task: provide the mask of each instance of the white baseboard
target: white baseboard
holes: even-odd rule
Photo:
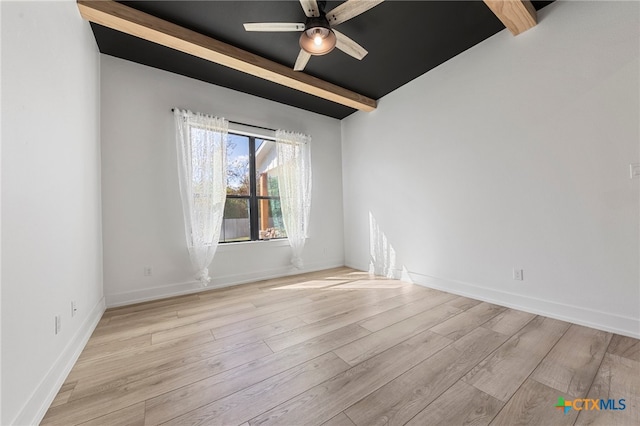
[[[476,284],[440,278],[408,271],[410,281],[419,285],[511,308],[568,322],[635,338],[640,338],[640,323],[639,319],[552,301],[487,288]],[[394,271],[394,275],[397,279],[406,278],[407,271]],[[360,270],[368,270],[360,266],[348,265],[346,265]]]
[[[569,322],[601,330],[636,338],[640,338],[640,321],[633,318],[587,308],[535,298],[483,287],[474,284],[438,278],[411,272],[410,273],[413,282],[420,285],[479,300],[523,311]]]
[[[200,282],[196,281],[166,285],[167,286],[151,287],[134,291],[105,295],[107,308],[122,306],[170,297],[200,292],[218,288],[222,288],[256,281],[299,274],[344,266],[343,258],[310,264],[305,264],[304,268],[300,270],[291,266],[220,276],[214,276],[210,285],[203,287]]]
[[[105,310],[105,300],[103,296],[94,307],[73,337],[71,339],[20,411],[16,417],[10,424],[19,425],[36,425],[41,422],[45,414],[81,353],[103,314]]]

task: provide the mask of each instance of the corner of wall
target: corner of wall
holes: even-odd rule
[[[102,297],[99,302],[95,305],[83,323],[51,367],[46,375],[36,388],[11,424],[26,425],[39,424],[42,420],[52,402],[81,353],[101,318],[105,310],[105,301]]]

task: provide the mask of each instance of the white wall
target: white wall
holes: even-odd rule
[[[344,265],[341,168],[340,121],[274,102],[104,55],[101,60],[102,140],[102,175],[104,254],[104,287],[107,304],[111,306],[201,289],[194,280],[194,273],[187,252],[177,176],[175,140],[172,107],[186,108],[260,126],[293,130],[312,135],[313,196],[309,237],[304,253],[305,271]],[[298,272],[290,266],[290,248],[285,241],[255,242],[220,247],[210,268],[212,279],[211,287],[226,285]],[[144,266],[152,267],[152,276],[144,277]]]
[[[99,56],[89,26],[79,17],[75,0],[50,2],[2,2],[2,155],[2,363],[2,424],[34,424],[41,419],[103,311],[101,258],[99,124]],[[62,315],[62,333],[54,335],[54,315]],[[71,300],[77,301],[78,313],[71,318]]]
[[[639,99],[640,5],[636,2],[556,2],[539,12],[540,25],[515,38],[505,30],[381,99],[375,113],[356,113],[342,121],[346,264],[368,270],[373,252],[379,271],[390,265],[398,276],[403,272],[419,283],[486,300],[629,335],[640,337],[639,250],[639,179],[629,179],[629,164],[640,162]],[[524,282],[512,280],[512,267],[524,268]]]

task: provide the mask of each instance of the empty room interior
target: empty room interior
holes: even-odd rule
[[[355,0],[212,1],[6,0],[0,1],[1,43],[1,291],[0,424],[5,425],[386,425],[638,425],[640,412],[640,5],[637,1],[525,0],[445,1]]]

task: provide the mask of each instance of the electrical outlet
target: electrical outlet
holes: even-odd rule
[[[61,330],[61,317],[60,315],[56,315],[55,318],[55,335],[59,334]]]
[[[77,311],[77,305],[75,301],[71,301],[71,316],[74,317],[76,315]]]
[[[523,269],[519,269],[515,268],[513,270],[513,278],[514,280],[523,281]]]
[[[152,268],[149,266],[145,266],[144,269],[144,276],[151,276],[152,274]]]

